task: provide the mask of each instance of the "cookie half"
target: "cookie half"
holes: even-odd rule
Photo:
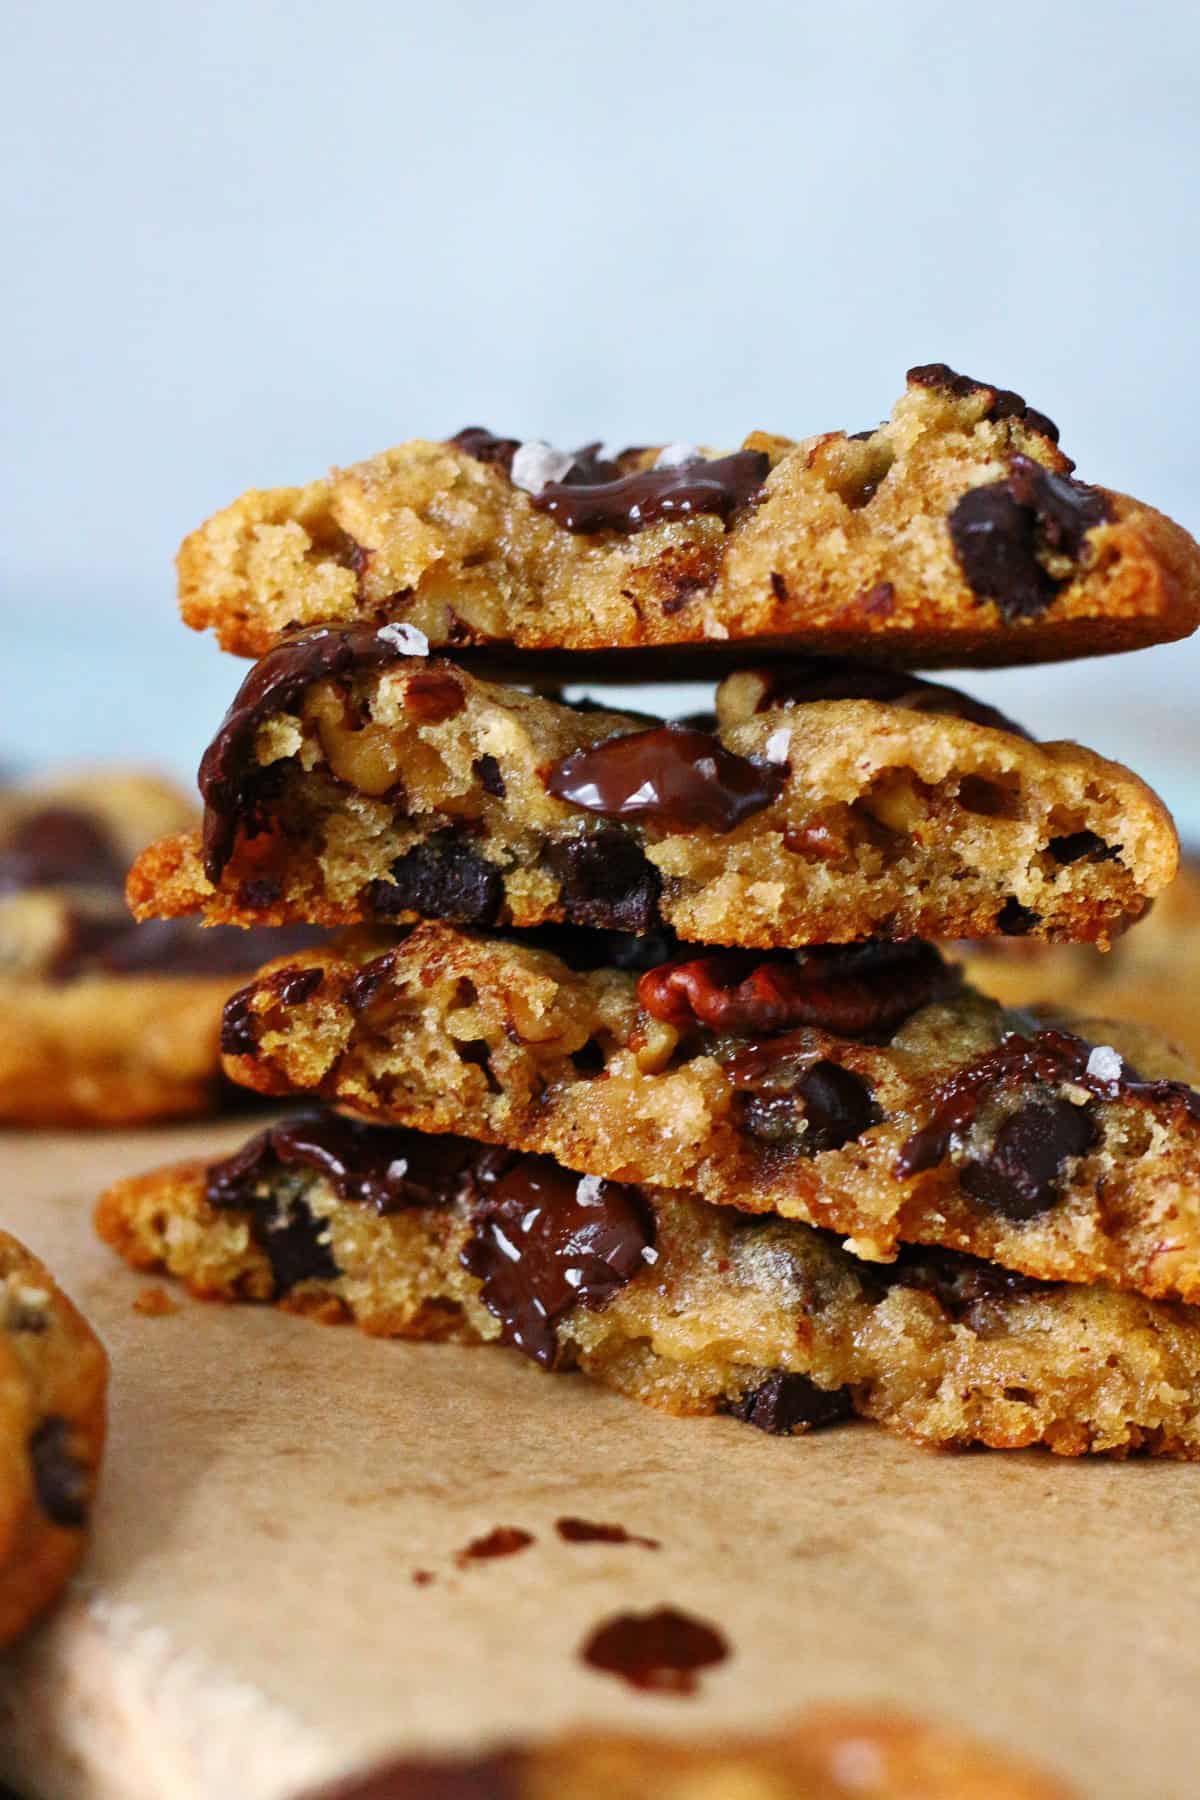
[[[1200,617],[1200,550],[1182,528],[1136,500],[1076,481],[1051,422],[1010,391],[929,364],[913,370],[889,421],[868,433],[827,432],[800,442],[756,432],[732,455],[679,444],[603,458],[593,446],[572,456],[472,429],[445,443],[411,442],[306,486],[249,492],[186,539],[177,561],[183,618],[196,628],[214,627],[224,648],[259,656],[295,626],[394,621],[421,632],[434,647],[503,644],[533,650],[661,652],[648,674],[678,679],[681,647],[725,662],[749,645],[833,654],[862,653],[905,666],[1021,663],[1123,650],[1188,635]]]
[[[319,932],[204,931],[187,919],[138,926],[130,916],[122,891],[130,860],[152,835],[193,823],[196,809],[177,790],[153,776],[109,771],[58,784],[0,789],[0,1003],[6,1026],[0,1038],[0,1124],[106,1126],[203,1112],[230,1098],[217,1054],[221,1008],[240,977],[283,949],[317,941]]]
[[[37,1259],[7,1233],[0,1232],[0,1647],[12,1641],[53,1601],[83,1552],[104,1444],[107,1358],[94,1333]]]
[[[433,917],[483,925],[561,922],[642,932],[664,925],[698,942],[768,946],[847,941],[862,937],[1031,935],[1107,944],[1171,881],[1179,845],[1167,810],[1134,774],[1072,744],[1037,745],[997,714],[951,689],[864,665],[811,662],[743,672],[721,684],[713,729],[568,705],[475,678],[448,661],[405,657],[391,628],[364,627],[296,639],[268,654],[249,675],[201,765],[205,831],[155,844],[133,868],[129,894],[139,916],[203,912],[212,921],[358,923]]]
[[[368,1774],[323,1787],[308,1800],[599,1800],[618,1794],[625,1800],[1071,1800],[1069,1787],[957,1732],[888,1713],[825,1704],[775,1732],[683,1742],[651,1736],[592,1731],[533,1747],[504,1749],[469,1758],[401,1758]]]
[[[265,1093],[315,1095],[377,1121],[469,1135],[551,1155],[589,1174],[692,1190],[710,1202],[802,1219],[849,1237],[862,1255],[887,1258],[906,1239],[958,1248],[1039,1278],[1108,1283],[1163,1297],[1200,1299],[1200,1104],[1187,1063],[1147,1032],[1065,1018],[1053,1024],[1005,1010],[967,986],[928,945],[871,945],[776,955],[714,951],[632,968],[653,953],[646,940],[599,940],[599,934],[558,934],[558,950],[428,923],[390,947],[369,936],[267,969],[226,1007],[223,1041],[232,1078]]]
[[[348,1317],[375,1335],[506,1343],[547,1369],[577,1369],[635,1399],[675,1413],[727,1413],[770,1433],[789,1434],[860,1414],[927,1445],[1046,1446],[1062,1454],[1147,1452],[1186,1457],[1200,1456],[1200,1313],[1101,1288],[1036,1282],[955,1252],[907,1248],[893,1265],[856,1260],[829,1234],[802,1224],[715,1207],[681,1194],[569,1173],[549,1158],[359,1123],[328,1112],[289,1117],[217,1164],[192,1163],[121,1181],[98,1202],[98,1232],[137,1268],[167,1269],[203,1296],[269,1301],[331,1322]]]

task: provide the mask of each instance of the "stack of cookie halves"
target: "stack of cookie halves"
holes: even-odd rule
[[[1200,549],[1181,528],[1137,501],[1076,480],[1053,425],[1016,395],[934,365],[914,369],[889,420],[874,431],[791,440],[756,434],[732,455],[692,447],[570,454],[469,429],[447,443],[413,442],[307,487],[250,493],[190,537],[179,558],[185,620],[257,658],[201,764],[204,831],[159,842],[134,867],[129,894],[140,917],[201,913],[211,923],[347,926],[344,938],[265,968],[225,1009],[226,1068],[248,1088],[322,1103],[256,1135],[236,1156],[125,1180],[100,1201],[100,1233],[138,1267],[165,1266],[201,1293],[270,1301],[386,1335],[506,1342],[547,1369],[573,1369],[671,1412],[724,1412],[776,1433],[859,1413],[928,1443],[1200,1455],[1200,1141],[1200,1102],[1183,1055],[1139,1028],[1003,1007],[970,986],[936,944],[1014,935],[1105,946],[1141,916],[1174,876],[1179,850],[1169,813],[1134,774],[1073,743],[1041,743],[990,708],[910,670],[1086,657],[1184,637],[1200,620]],[[558,686],[705,678],[716,710],[671,723],[562,692]]]

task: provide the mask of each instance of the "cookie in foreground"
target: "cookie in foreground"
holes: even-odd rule
[[[546,1369],[580,1369],[600,1383],[658,1409],[681,1414],[727,1413],[778,1436],[832,1423],[856,1413],[927,1446],[1048,1447],[1060,1454],[1200,1456],[1200,1312],[1106,1289],[1037,1282],[951,1251],[907,1247],[893,1264],[869,1264],[850,1255],[832,1235],[802,1224],[712,1206],[683,1194],[569,1173],[549,1158],[504,1151],[459,1138],[368,1126],[330,1112],[285,1118],[218,1163],[186,1163],[117,1182],[97,1203],[97,1230],[134,1268],[167,1270],[203,1297],[273,1302],[330,1323],[350,1318],[372,1335],[510,1345]]]
[[[592,447],[573,455],[471,429],[444,443],[413,441],[306,486],[249,492],[186,539],[177,560],[183,618],[238,653],[259,656],[295,627],[395,622],[421,632],[435,648],[504,644],[527,650],[659,650],[657,678],[681,678],[680,647],[727,665],[751,648],[862,655],[909,667],[1030,662],[1127,650],[1188,635],[1200,619],[1200,549],[1182,528],[1139,501],[1076,481],[1052,423],[1014,393],[932,364],[914,368],[888,422],[868,433],[831,431],[800,441],[755,432],[732,455],[679,444],[604,458]]]
[[[51,1604],[84,1551],[104,1443],[107,1360],[99,1341],[41,1263],[10,1235],[0,1231],[0,1646],[8,1644]]]
[[[62,782],[0,788],[0,1001],[5,1023],[0,1039],[0,1124],[109,1126],[205,1112],[230,1099],[218,1056],[221,1007],[239,979],[287,946],[278,934],[230,930],[204,931],[188,920],[136,926],[122,895],[129,862],[151,837],[192,824],[196,809],[170,783],[138,772],[99,771]],[[312,931],[287,934],[297,946],[320,936]]]
[[[883,1711],[823,1704],[790,1724],[758,1735],[682,1741],[632,1733],[583,1732],[531,1748],[504,1749],[474,1757],[407,1757],[313,1792],[305,1800],[605,1800],[620,1795],[622,1800],[1072,1800],[1072,1788],[957,1731]]]
[[[226,1006],[223,1042],[232,1079],[268,1095],[319,1098],[378,1122],[456,1133],[551,1155],[585,1173],[694,1191],[707,1201],[804,1220],[840,1233],[860,1255],[888,1258],[900,1241],[924,1241],[967,1251],[1038,1278],[1107,1283],[1164,1298],[1200,1299],[1200,1102],[1191,1065],[1147,1031],[1074,1019],[1036,1020],[982,997],[927,944],[871,944],[774,954],[719,950],[675,956],[651,940],[559,931],[554,947],[427,922],[396,943],[369,934],[269,967]]]
[[[712,728],[572,706],[477,678],[448,661],[405,656],[394,628],[367,626],[295,638],[267,655],[249,674],[200,766],[205,831],[154,845],[133,869],[129,894],[139,917],[203,912],[211,921],[344,924],[438,917],[465,924],[531,926],[554,921],[643,932],[664,924],[691,941],[771,947],[885,936],[975,937],[1014,933],[1107,944],[1169,884],[1178,862],[1177,836],[1167,810],[1134,774],[1071,743],[1038,745],[992,710],[951,689],[866,665],[815,661],[744,671],[720,685]]]

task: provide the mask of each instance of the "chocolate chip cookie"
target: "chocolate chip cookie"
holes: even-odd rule
[[[771,947],[879,936],[1021,934],[1107,943],[1169,883],[1178,859],[1174,826],[1158,799],[1130,772],[1072,744],[1038,745],[992,710],[951,689],[867,665],[812,661],[742,671],[720,685],[712,729],[568,705],[476,678],[447,660],[406,657],[393,627],[364,626],[293,639],[270,653],[249,674],[201,765],[205,831],[155,844],[134,866],[129,893],[139,915],[203,911],[210,920],[246,923],[305,919],[337,924],[435,917],[472,925],[570,923],[641,932],[666,924],[688,940]]]
[[[1185,530],[1138,501],[1076,480],[1052,422],[1014,393],[935,364],[913,369],[889,420],[870,432],[831,431],[799,441],[755,432],[732,454],[679,444],[605,457],[593,446],[571,454],[469,428],[445,443],[410,442],[308,486],[249,492],[186,539],[177,561],[183,617],[195,628],[213,627],[226,649],[260,656],[294,627],[392,621],[438,648],[504,644],[530,651],[638,651],[634,675],[681,676],[680,647],[720,662],[772,647],[857,655],[909,666],[1021,663],[1121,651],[1188,635],[1200,619],[1200,551]]]
[[[0,1123],[36,1125],[113,1125],[206,1111],[230,1094],[220,1072],[218,1045],[221,1006],[239,979],[285,946],[276,933],[203,929],[190,920],[135,925],[123,897],[129,861],[152,837],[192,824],[196,810],[171,786],[152,776],[104,772],[61,784],[0,789],[0,1002],[6,1025],[0,1040]],[[317,940],[319,932],[292,932],[295,944]]]
[[[317,1113],[289,1117],[220,1162],[177,1166],[117,1183],[98,1203],[98,1232],[137,1268],[169,1270],[199,1295],[269,1302],[331,1322],[349,1317],[373,1335],[507,1344],[545,1369],[574,1369],[645,1403],[676,1413],[724,1413],[775,1435],[805,1431],[859,1414],[927,1445],[1046,1446],[1065,1456],[1096,1452],[1200,1456],[1200,1313],[1100,1287],[1040,1282],[954,1251],[906,1246],[893,1264],[871,1264],[851,1256],[831,1234],[800,1223],[753,1216],[666,1190],[569,1173],[551,1158]]]
[[[507,1749],[467,1758],[401,1758],[368,1774],[326,1786],[307,1800],[599,1800],[608,1795],[627,1800],[1072,1800],[1068,1787],[956,1732],[887,1713],[824,1704],[789,1725],[766,1734],[684,1742],[657,1737],[592,1731],[533,1747]]]
[[[956,1248],[1040,1278],[1105,1283],[1155,1296],[1200,1300],[1200,1104],[1188,1062],[1139,1029],[1008,1012],[963,983],[930,945],[871,944],[776,955],[723,951],[673,956],[652,941],[559,931],[554,950],[429,922],[393,945],[370,935],[270,967],[227,1005],[222,1039],[233,1078],[264,1093],[316,1095],[379,1122],[452,1132],[551,1155],[590,1175],[693,1190],[707,1201],[804,1220],[840,1233],[862,1256],[889,1258],[905,1240]]]
[[[107,1358],[90,1328],[37,1259],[7,1233],[0,1232],[0,1646],[6,1645],[52,1602],[83,1552],[104,1442]]]

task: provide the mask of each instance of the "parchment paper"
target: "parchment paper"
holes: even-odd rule
[[[399,1747],[464,1746],[588,1722],[679,1732],[770,1723],[816,1699],[883,1701],[969,1727],[1114,1800],[1183,1800],[1198,1793],[1196,1711],[1200,1690],[1200,1468],[1148,1462],[1067,1462],[1044,1454],[935,1456],[856,1424],[795,1440],[773,1440],[730,1420],[671,1420],[599,1391],[580,1378],[547,1377],[510,1352],[389,1344],[260,1309],[200,1304],[171,1289],[179,1310],[154,1318],[132,1306],[147,1284],[92,1238],[89,1210],[98,1188],[118,1174],[233,1145],[252,1127],[239,1125],[94,1137],[0,1139],[0,1219],[44,1256],[105,1338],[114,1361],[111,1443],[91,1557],[58,1614],[0,1666],[0,1771],[57,1800],[281,1800],[307,1783]],[[577,1647],[606,1614],[667,1603],[719,1625],[734,1651],[690,1700],[648,1697],[583,1666]],[[563,1514],[616,1523],[662,1539],[662,1550],[561,1543],[552,1527]],[[533,1531],[535,1546],[511,1557],[458,1569],[454,1552],[501,1523]]]

